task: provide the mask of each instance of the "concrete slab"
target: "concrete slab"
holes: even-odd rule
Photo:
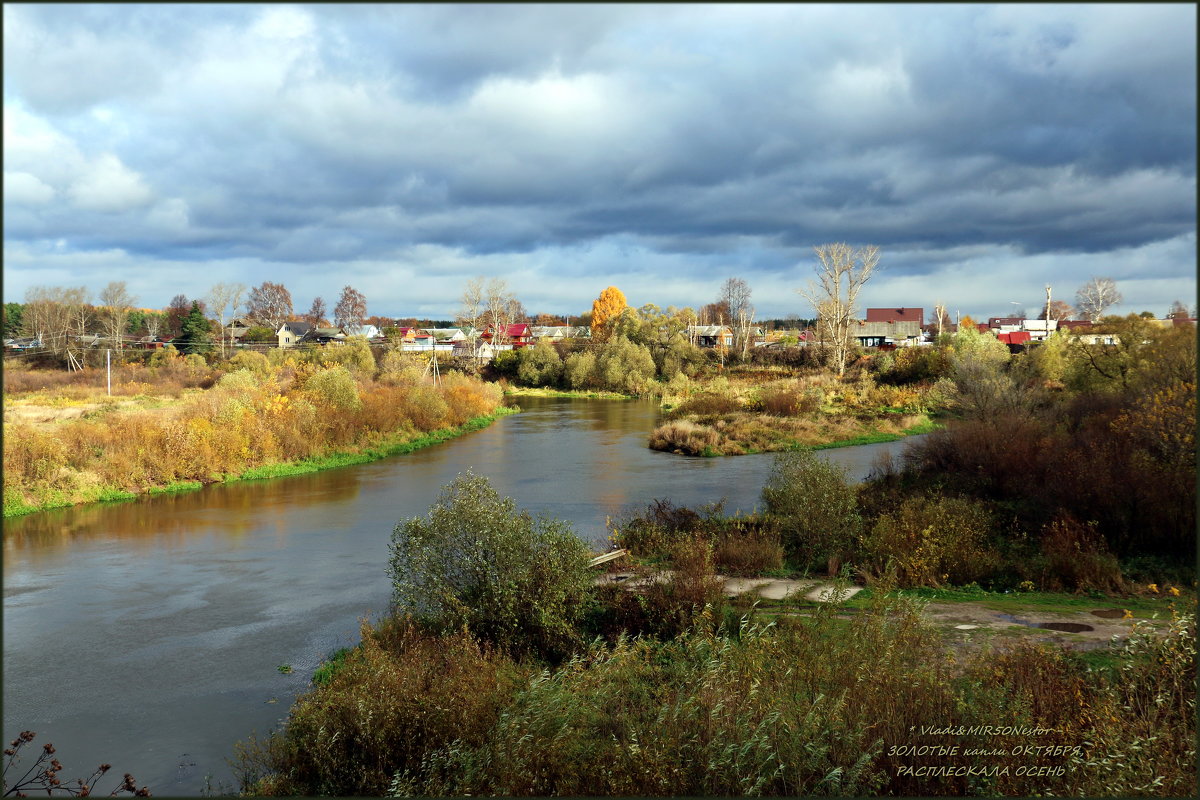
[[[855,587],[851,586],[840,589],[832,585],[825,585],[818,587],[805,596],[809,599],[818,602],[829,602],[836,593],[840,593],[840,600],[844,601],[861,591],[861,587]]]
[[[780,600],[816,585],[817,581],[789,579],[775,579],[758,591],[758,595],[765,599]]]
[[[762,586],[772,583],[772,579],[758,578],[750,578],[728,577],[724,579],[723,588],[723,592],[726,596],[733,597],[741,595],[752,591]]]

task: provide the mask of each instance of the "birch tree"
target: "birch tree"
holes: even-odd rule
[[[252,320],[276,331],[293,316],[293,307],[290,292],[281,284],[264,281],[261,285],[250,290],[247,302],[247,314]]]
[[[516,321],[517,316],[521,314],[522,306],[509,289],[506,280],[499,278],[492,278],[487,283],[484,293],[486,308],[485,315],[488,319],[493,329],[492,344],[502,344],[506,340],[508,326]]]
[[[1114,281],[1110,278],[1101,278],[1093,277],[1076,292],[1076,309],[1093,323],[1098,322],[1108,308],[1120,303],[1123,298],[1117,289]]]
[[[334,309],[334,321],[335,325],[344,329],[349,333],[353,331],[360,334],[367,309],[366,300],[363,293],[347,285],[343,289],[339,300]]]
[[[468,326],[472,329],[471,342],[473,348],[477,348],[478,340],[477,332],[482,318],[485,312],[486,305],[483,276],[479,276],[469,279],[464,287],[460,302],[460,308],[456,314],[456,321],[459,325]]]
[[[718,305],[723,304],[727,307],[730,315],[730,322],[735,334],[735,346],[740,352],[743,361],[747,358],[751,337],[750,332],[754,316],[754,308],[750,301],[752,290],[743,279],[731,277],[723,284],[718,300]]]
[[[864,285],[869,281],[878,265],[879,251],[877,246],[870,245],[855,249],[844,243],[832,243],[813,248],[818,260],[816,268],[817,279],[798,292],[809,301],[817,312],[820,337],[828,346],[829,364],[842,377],[850,350],[850,335],[858,298]]]
[[[100,292],[99,299],[103,307],[103,318],[107,335],[109,339],[118,350],[123,349],[125,331],[127,326],[130,309],[136,299],[128,293],[126,281],[112,281]]]
[[[209,312],[215,315],[220,327],[220,345],[223,358],[226,351],[225,345],[226,339],[226,312],[235,317],[247,287],[241,283],[226,283],[222,282],[214,285],[210,290],[208,297],[208,304]]]

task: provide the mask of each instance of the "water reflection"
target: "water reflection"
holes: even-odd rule
[[[51,510],[4,521],[4,545],[5,567],[28,558],[34,559],[51,549],[65,547],[78,540],[100,537],[127,540],[132,549],[185,547],[190,534],[218,527],[230,546],[236,547],[239,540],[255,528],[260,516],[284,505],[291,509],[353,499],[358,495],[360,474],[351,468],[291,477],[285,480],[258,480],[211,486],[185,493],[142,497],[135,500]],[[286,529],[279,529],[280,543],[286,538]]]

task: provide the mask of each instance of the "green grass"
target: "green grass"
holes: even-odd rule
[[[595,390],[561,390],[548,388],[518,387],[509,387],[504,390],[504,395],[515,396],[558,397],[594,399],[619,399],[624,400],[635,399],[633,395],[609,391]]]
[[[332,653],[315,671],[311,679],[313,684],[317,686],[323,686],[329,683],[333,678],[344,666],[348,655],[357,648],[341,647]]]
[[[290,476],[361,464],[396,455],[402,455],[456,438],[463,435],[486,427],[500,417],[520,412],[518,407],[497,407],[492,414],[476,417],[457,427],[434,431],[411,439],[390,441],[358,451],[337,451],[318,458],[266,465],[250,469],[233,476],[226,476],[226,481],[256,480]]]
[[[918,423],[899,433],[875,433],[811,446],[807,449],[818,450],[891,442],[901,440],[909,436],[924,434],[942,428],[942,424],[927,418],[925,421]],[[804,449],[803,445],[797,444],[796,449]]]
[[[190,491],[194,491],[203,488],[203,483],[199,481],[178,481],[162,487],[152,487],[147,490],[145,494],[152,495],[180,493]]]

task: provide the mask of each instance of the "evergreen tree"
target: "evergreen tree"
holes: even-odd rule
[[[181,325],[181,334],[175,341],[176,346],[185,354],[195,353],[206,354],[210,349],[212,337],[210,324],[201,310],[198,301],[193,301],[191,308]]]

